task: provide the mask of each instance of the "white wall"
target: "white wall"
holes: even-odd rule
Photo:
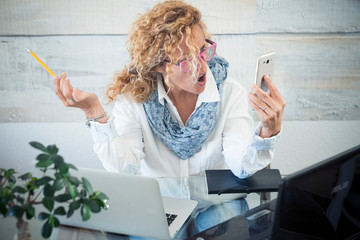
[[[225,1],[205,0],[187,1],[200,9],[210,32],[218,43],[218,52],[230,62],[230,74],[248,89],[254,78],[256,55],[272,50],[277,51],[274,80],[287,102],[284,118],[283,134],[272,166],[280,168],[283,174],[288,174],[360,143],[360,45],[360,2],[352,0],[306,0],[302,1],[288,0],[239,0]],[[138,14],[149,10],[157,1],[137,0],[133,1],[117,0],[104,1],[96,0],[60,1],[0,0],[0,167],[18,167],[26,169],[36,154],[26,143],[34,140],[58,145],[64,158],[80,166],[102,167],[92,151],[92,141],[85,126],[83,113],[75,109],[64,108],[53,92],[52,78],[26,51],[26,47],[30,48],[57,74],[66,71],[75,87],[94,92],[103,98],[105,88],[115,71],[121,69],[128,59],[124,45],[130,24]],[[112,106],[106,106],[109,112]]]

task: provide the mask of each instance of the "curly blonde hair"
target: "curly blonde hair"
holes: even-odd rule
[[[106,96],[110,103],[115,100],[118,95],[123,95],[140,103],[145,102],[153,93],[157,85],[157,69],[165,64],[168,77],[171,73],[171,65],[178,62],[183,53],[179,46],[184,37],[190,53],[186,56],[192,59],[191,64],[196,66],[196,55],[200,52],[191,33],[194,25],[199,25],[207,39],[209,35],[206,31],[205,25],[201,19],[201,13],[195,8],[190,5],[178,0],[172,0],[156,4],[149,12],[142,15],[134,22],[129,35],[129,39],[127,42],[127,47],[130,54],[130,63],[121,71],[114,74],[113,81],[108,87],[106,91]],[[180,52],[180,56],[174,57],[178,49]],[[168,58],[169,62],[165,63],[164,60]],[[164,79],[167,83],[169,79]]]

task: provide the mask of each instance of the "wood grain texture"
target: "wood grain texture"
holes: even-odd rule
[[[248,90],[254,79],[255,63],[255,52],[259,53],[271,50],[277,51],[274,80],[288,104],[285,111],[284,120],[360,120],[360,89],[359,85],[360,63],[358,57],[360,53],[360,44],[359,37],[339,37],[331,35],[321,35],[313,37],[294,35],[257,36],[256,42],[253,35],[215,35],[214,39],[218,44],[218,53],[230,62],[229,76],[241,82]],[[83,121],[83,114],[64,108],[54,94],[51,76],[25,51],[25,46],[29,46],[55,73],[67,72],[74,86],[83,90],[97,93],[100,99],[104,99],[104,89],[111,81],[112,75],[116,70],[120,70],[128,61],[128,55],[124,46],[127,36],[55,36],[53,37],[30,37],[0,38],[0,49],[3,53],[0,64],[0,101],[1,122],[72,121]],[[112,109],[108,106],[108,112]]]
[[[350,0],[340,1],[318,0],[320,1],[250,0],[245,1],[235,0],[220,1],[186,0],[191,4],[200,9],[211,33],[218,44],[218,53],[230,62],[229,77],[236,79],[248,89],[253,82],[255,69],[255,56],[271,50],[277,51],[274,80],[288,104],[284,116],[284,120],[360,120],[360,66],[359,1]],[[96,1],[94,0],[60,1],[1,0],[0,5],[0,83],[0,122],[22,122],[83,121],[83,115],[76,110],[64,108],[54,94],[51,76],[24,49],[29,46],[56,74],[67,72],[74,86],[83,90],[97,93],[103,100],[105,87],[110,83],[114,72],[123,68],[128,61],[128,54],[125,48],[128,30],[137,15],[150,9],[157,1],[153,0],[126,1],[122,0]]]
[[[110,0],[106,1],[96,0],[79,0],[75,1],[69,0],[58,1],[54,0],[44,1],[20,0],[2,0],[0,3],[0,35],[50,35],[59,34],[63,35],[76,34],[127,34],[131,25],[136,19],[138,15],[144,13],[153,7],[159,0],[136,0],[132,1],[122,0]],[[204,22],[207,24],[209,32],[213,34],[222,34],[255,33],[255,28],[256,0],[228,0],[224,1],[208,0],[187,0],[187,2],[198,8],[202,12]]]
[[[27,46],[55,73],[59,75],[63,72],[67,72],[72,80],[75,81],[78,87],[88,89],[103,87],[110,81],[112,76],[115,71],[120,70],[128,63],[129,57],[125,45],[128,36],[53,36],[51,37],[0,37],[0,51],[3,53],[0,59],[0,90],[11,89],[21,91],[28,89],[35,89],[44,87],[51,88],[52,84],[51,77],[37,61],[25,50]],[[218,43],[217,53],[227,59],[230,63],[229,75],[248,84],[247,79],[254,75],[255,65],[255,38],[251,35],[214,35],[212,39]]]
[[[341,33],[360,32],[360,1],[356,0],[304,0],[300,1],[278,0],[257,0],[256,21],[256,32],[299,33]]]
[[[312,89],[354,90],[360,91],[360,58],[358,57],[360,53],[360,35],[342,35],[330,34],[308,35],[297,34],[293,35],[283,34],[277,35],[257,35],[256,42],[257,54],[272,51],[276,51],[275,68],[275,75],[277,82],[280,86],[295,87],[302,87]]]
[[[67,72],[73,86],[82,90],[96,93],[100,99],[104,100],[104,90],[111,81],[114,72],[120,70],[126,65],[129,59],[125,46],[127,36],[49,36],[47,37],[0,37],[0,50],[3,54],[0,60],[0,122],[24,122],[83,121],[84,116],[79,112],[66,109],[57,98],[53,91],[53,80],[49,73],[26,51],[26,47],[31,48],[53,72],[59,75],[63,72]],[[255,40],[253,35],[215,35],[213,39],[218,43],[218,53],[230,62],[229,76],[240,81],[247,89],[253,80],[255,68]],[[111,112],[111,107],[107,105],[107,110]]]
[[[356,120],[360,120],[360,92],[352,90],[337,90],[315,89],[311,89],[304,87],[288,88],[290,87],[279,87],[279,89],[287,103],[284,114],[283,121],[309,121],[307,120],[315,121],[336,121],[340,120],[345,121]]]
[[[333,34],[307,35],[295,34],[297,35],[279,34],[274,35],[258,35],[256,39],[256,50],[258,54],[270,51],[276,51],[274,76],[273,79],[276,85],[280,90],[287,103],[284,120],[360,120],[360,59],[357,57],[360,53],[360,36],[356,35],[350,36],[340,36]]]

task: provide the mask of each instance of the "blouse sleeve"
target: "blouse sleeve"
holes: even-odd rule
[[[138,117],[134,105],[136,103],[130,103],[124,100],[118,100],[115,104],[111,116],[106,124],[102,124],[95,122],[91,122],[89,127],[94,141],[94,150],[104,167],[107,171],[137,174],[140,168],[140,162],[144,157],[144,152],[143,150],[144,146],[142,132]]]
[[[254,124],[252,119],[248,112],[247,92],[241,85],[235,84],[231,88],[231,96],[227,98],[226,106],[229,106],[228,114],[223,133],[223,155],[228,166],[237,177],[241,178],[245,178],[253,174],[257,171],[265,167],[270,163],[274,156],[275,147],[280,137],[280,133],[273,137],[264,139],[259,136],[260,125],[254,130]]]

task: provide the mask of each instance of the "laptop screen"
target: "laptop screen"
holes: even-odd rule
[[[360,145],[328,159],[285,178],[279,189],[279,196],[277,202],[276,215],[272,236],[272,239],[354,239],[360,236]]]

